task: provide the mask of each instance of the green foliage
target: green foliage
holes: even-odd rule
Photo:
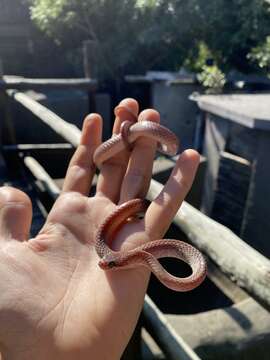
[[[261,44],[253,48],[249,54],[248,53],[248,58],[255,63],[262,69],[265,70],[268,75],[270,75],[270,36],[267,36],[265,41]]]
[[[226,72],[232,68],[244,72],[255,68],[255,57],[262,65],[262,58],[259,59],[259,46],[270,33],[269,4],[268,0],[123,0],[29,0],[32,4],[31,13],[36,25],[54,39],[66,51],[74,53],[81,47],[84,40],[93,40],[97,45],[97,51],[95,55],[99,64],[100,78],[111,78],[128,73],[141,73],[149,69],[170,70],[178,70],[184,65],[193,71],[207,73],[204,67],[206,58],[211,57],[220,71]],[[218,77],[210,72],[209,76],[213,78]]]
[[[187,68],[192,71],[197,73],[200,72],[205,65],[208,59],[214,59],[214,55],[213,54],[205,43],[206,42],[200,41],[197,45],[192,51],[186,59],[184,63],[184,67]]]
[[[206,93],[221,93],[222,90],[226,82],[226,78],[224,73],[219,69],[217,65],[214,64],[216,61],[215,57],[208,47],[204,42],[199,42],[197,47],[192,55],[188,57],[184,64],[185,67],[197,73],[197,78],[202,85],[206,88]],[[210,61],[214,63],[212,65],[206,65]]]
[[[73,51],[81,47],[84,40],[91,40],[95,42],[97,50],[96,57],[96,61],[99,65],[100,76],[104,78],[111,77],[125,65],[133,55],[134,47],[132,40],[136,36],[138,21],[137,22],[138,12],[137,5],[135,0],[33,0],[31,10],[32,19],[46,34],[54,38],[56,42],[65,48]]]
[[[226,78],[224,73],[215,65],[211,66],[204,65],[202,68],[202,72],[198,74],[198,79],[206,89],[206,93],[216,94],[221,93],[224,86],[226,82]]]
[[[192,24],[193,39],[204,42],[211,51],[219,67],[226,71],[232,68],[237,69],[244,72],[249,71],[251,66],[246,57],[252,47],[256,46],[260,42],[270,33],[270,21],[268,7],[264,0],[191,0],[192,5],[196,11],[194,11],[194,18],[188,17]],[[181,0],[175,0],[175,3],[181,5]]]
[[[157,5],[157,1],[155,0],[137,0],[137,4],[138,6],[143,8],[144,7],[148,7],[152,8],[156,6]]]

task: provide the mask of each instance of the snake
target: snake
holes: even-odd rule
[[[163,239],[150,241],[133,249],[116,251],[112,250],[111,245],[117,234],[126,223],[133,220],[146,211],[149,204],[147,200],[138,198],[130,200],[116,207],[105,219],[98,228],[95,239],[95,249],[97,254],[100,259],[98,263],[99,267],[105,271],[125,269],[133,268],[141,266],[148,267],[161,283],[171,290],[184,292],[192,290],[201,284],[205,278],[207,273],[207,268],[206,261],[201,252],[191,245],[183,241],[171,239]],[[179,143],[178,139],[175,134],[165,127],[159,124],[149,121],[141,121],[135,123],[131,121],[124,121],[121,126],[120,133],[113,136],[98,147],[95,152],[93,158],[97,167],[101,168],[102,164],[121,151],[125,149],[132,149],[134,142],[140,137],[147,137],[157,141],[157,150],[169,155],[176,155]],[[189,276],[183,277],[178,277],[171,274],[162,266],[158,259],[167,257],[176,258],[183,261],[190,266],[192,272]]]

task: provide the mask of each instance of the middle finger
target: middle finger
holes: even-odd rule
[[[108,160],[101,166],[100,173],[97,185],[97,196],[104,196],[110,199],[113,203],[118,203],[123,177],[126,171],[127,164],[129,159],[130,152],[128,150],[124,150],[115,156],[114,156]],[[122,100],[117,108],[116,117],[113,132],[114,135],[120,132],[121,123],[126,120],[133,121],[137,119],[138,111],[138,103],[133,99],[126,99]]]
[[[120,197],[120,204],[125,202],[136,197],[144,198],[148,190],[152,174],[153,161],[155,156],[156,150],[156,141],[150,139],[145,137],[142,137],[137,140],[131,155],[126,173],[123,180],[122,185]],[[148,109],[141,112],[138,119],[138,122],[143,121],[151,121],[156,123],[160,123],[160,116],[158,112],[152,109]]]

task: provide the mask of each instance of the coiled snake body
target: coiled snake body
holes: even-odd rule
[[[103,270],[115,270],[140,266],[147,266],[165,286],[176,291],[189,291],[200,285],[206,275],[206,263],[202,254],[192,246],[184,242],[170,239],[155,240],[128,251],[114,251],[110,248],[109,244],[126,220],[135,216],[139,213],[146,211],[147,205],[146,201],[141,199],[133,199],[121,205],[106,218],[99,228],[96,237],[95,248],[97,253],[100,258],[99,265]],[[140,136],[146,136],[150,137],[158,142],[158,149],[163,152],[173,155],[177,152],[178,144],[178,140],[174,134],[166,128],[158,124],[148,121],[143,121],[134,124],[130,122],[125,122],[121,129],[120,134],[113,137],[98,147],[94,155],[94,161],[98,167],[105,161],[134,142]],[[192,273],[190,276],[183,278],[176,277],[167,272],[157,259],[166,257],[171,257],[180,259],[187,263],[192,269]]]

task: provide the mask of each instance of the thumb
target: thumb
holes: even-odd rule
[[[31,224],[32,216],[32,206],[30,198],[23,192],[17,189],[10,187],[5,186],[0,188],[0,242],[7,241],[11,239],[15,239],[21,241],[28,239]]]

